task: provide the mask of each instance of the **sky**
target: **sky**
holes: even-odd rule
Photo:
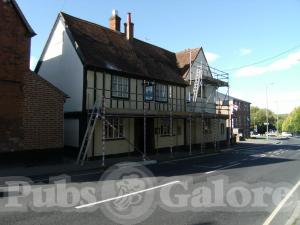
[[[265,108],[268,98],[268,107],[276,113],[290,113],[296,106],[300,106],[300,31],[299,27],[300,15],[300,0],[239,0],[157,0],[87,0],[17,0],[17,1],[25,16],[37,34],[32,40],[31,59],[31,65],[32,69],[40,56],[59,11],[63,11],[74,16],[94,22],[107,27],[109,26],[108,21],[113,9],[117,9],[122,20],[121,24],[125,22],[127,12],[131,12],[135,28],[134,34],[136,38],[175,52],[180,50],[202,46],[211,66],[218,69],[229,73],[230,79],[230,95],[250,102],[255,106]]]

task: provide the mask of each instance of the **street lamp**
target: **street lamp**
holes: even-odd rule
[[[279,119],[278,106],[278,100],[276,101],[277,115],[277,138],[279,135]]]
[[[275,83],[273,82],[266,85],[266,124],[267,128],[266,132],[267,140],[269,139],[268,137],[269,129],[269,125],[268,110],[268,86],[272,85]]]

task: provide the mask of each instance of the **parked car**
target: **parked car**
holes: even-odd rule
[[[292,137],[293,135],[291,133],[287,132],[282,132],[282,136],[285,137]]]

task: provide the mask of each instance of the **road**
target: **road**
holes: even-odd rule
[[[8,201],[7,197],[1,198],[0,224],[22,225],[33,224],[74,224],[83,225],[98,224],[108,225],[113,224],[176,225],[199,225],[238,224],[249,225],[276,224],[285,225],[295,210],[299,195],[299,189],[296,185],[300,179],[300,139],[293,138],[276,143],[268,144],[243,144],[234,148],[234,150],[206,157],[191,157],[187,159],[175,160],[155,165],[151,165],[144,169],[137,167],[117,167],[103,174],[97,171],[91,171],[85,174],[73,174],[66,187],[71,187],[68,199],[73,205],[59,206],[53,207],[52,203],[58,202],[64,198],[55,192],[47,191],[55,186],[51,184],[35,183],[32,187],[32,192],[26,191],[22,194],[12,192],[12,196],[28,207],[21,212],[19,207],[16,212],[8,212],[5,205]],[[76,197],[72,197],[72,193],[76,195],[76,190],[80,190],[81,200],[76,202]],[[282,201],[293,188],[295,189],[288,201]],[[120,175],[125,180],[119,180]],[[105,180],[98,181],[105,176]],[[138,176],[143,173],[143,177]],[[47,197],[50,201],[46,202]]]

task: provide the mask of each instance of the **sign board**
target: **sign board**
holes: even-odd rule
[[[269,123],[264,123],[264,125],[269,125]]]
[[[154,99],[154,87],[151,83],[150,85],[145,85],[145,96],[144,94],[145,98],[145,101],[153,101]]]

